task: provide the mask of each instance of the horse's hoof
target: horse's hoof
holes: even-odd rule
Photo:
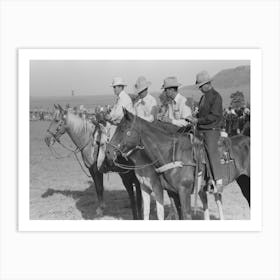
[[[103,209],[98,207],[96,210],[96,216],[98,217],[102,217],[103,215]]]

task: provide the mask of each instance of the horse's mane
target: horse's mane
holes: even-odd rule
[[[179,129],[178,127],[170,123],[165,122],[158,120],[156,120],[151,123],[155,124],[157,128],[162,129],[165,131],[167,130],[168,131],[171,133],[177,133]]]
[[[67,118],[68,124],[72,126],[73,130],[73,132],[78,134],[82,132],[83,130],[86,134],[88,132],[92,132],[94,128],[94,126],[92,122],[91,122],[87,119],[83,119],[80,117],[68,111]]]
[[[153,122],[149,122],[137,116],[133,116],[139,121],[140,125],[144,124],[149,127],[152,131],[158,131],[162,133],[169,138],[175,136],[180,137],[178,136],[182,136],[185,132],[185,128],[181,128],[174,125],[170,123],[167,123],[160,121],[157,120]]]

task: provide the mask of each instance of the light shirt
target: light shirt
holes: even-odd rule
[[[127,109],[130,112],[134,114],[134,111],[132,101],[129,95],[124,91],[122,91],[119,95],[116,102],[111,111],[110,114],[112,121],[116,123],[119,123],[123,117],[123,108]]]
[[[150,122],[154,121],[154,117],[152,114],[152,108],[157,105],[156,99],[151,95],[148,93],[145,97],[139,100],[134,104],[134,108],[136,116],[137,116]]]
[[[172,120],[176,120],[185,119],[190,116],[191,116],[191,111],[190,107],[186,105],[186,98],[179,93],[178,93],[171,104],[168,104],[168,117]]]

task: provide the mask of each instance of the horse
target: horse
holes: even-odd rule
[[[176,198],[176,205],[182,219],[191,219],[191,194],[194,188],[196,169],[196,165],[193,161],[193,146],[191,138],[181,134],[170,134],[170,131],[161,128],[156,124],[148,122],[138,117],[133,115],[124,109],[124,116],[117,128],[115,133],[106,149],[106,155],[109,159],[114,161],[119,153],[125,156],[129,154],[138,147],[145,151],[146,155],[153,164],[156,171],[162,174],[168,185],[166,186],[169,194]],[[232,175],[231,181],[236,180],[241,190],[243,195],[250,206],[250,138],[242,135],[239,135],[231,138],[235,164],[235,171]],[[210,214],[207,214],[208,207],[204,189],[203,187],[200,191],[200,195],[205,213],[205,219]]]
[[[47,131],[47,136],[45,137],[45,141],[48,146],[52,145],[56,142],[60,143],[63,147],[68,148],[60,142],[60,137],[65,133],[67,133],[77,149],[72,151],[75,153],[80,152],[85,166],[86,166],[94,182],[98,200],[98,206],[96,212],[97,217],[102,216],[105,206],[103,195],[104,191],[103,180],[103,173],[99,171],[98,167],[100,166],[103,160],[101,152],[99,155],[100,145],[100,128],[98,122],[94,123],[86,119],[82,119],[70,111],[65,110],[59,105],[54,105],[55,109],[53,119],[51,122]],[[134,173],[135,172],[128,172],[125,170],[118,170],[123,183],[128,193],[132,210],[133,219],[141,219],[142,204],[140,185]],[[134,189],[134,185],[136,189],[136,199],[135,201]],[[55,130],[53,127],[56,122]]]
[[[108,135],[112,136],[114,132],[108,132],[108,123],[101,121],[100,125],[101,129],[101,135],[100,139],[101,143],[101,147],[99,153],[104,155],[104,160],[102,164],[99,169],[101,172],[105,173],[109,171],[117,172],[119,170],[117,168],[124,170],[134,170],[137,178],[140,183],[142,193],[143,203],[143,220],[149,220],[150,212],[151,195],[153,192],[156,203],[157,215],[158,220],[164,220],[164,196],[163,191],[162,184],[164,184],[152,166],[151,167],[152,163],[150,163],[148,158],[144,152],[140,150],[135,149],[134,153],[132,153],[130,157],[122,157],[120,154],[114,161],[110,161],[106,156],[105,158],[106,145],[108,145]],[[170,211],[168,217],[169,219],[173,215],[173,211]],[[174,205],[172,205],[172,210],[174,209]],[[109,130],[111,128],[109,125]]]

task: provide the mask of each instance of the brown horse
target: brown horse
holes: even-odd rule
[[[129,113],[128,111],[124,110],[124,117],[118,126],[114,135],[107,147],[106,155],[109,159],[114,161],[120,152],[124,157],[129,154],[137,147],[142,147],[150,161],[154,163],[154,167],[156,171],[161,172],[165,180],[168,184],[166,185],[168,192],[176,198],[178,206],[177,208],[181,213],[182,219],[191,219],[191,194],[194,187],[196,166],[193,160],[193,146],[190,137],[176,133],[172,133],[168,130],[160,128],[157,123],[150,123]],[[250,205],[250,139],[245,136],[237,136],[232,139],[232,149],[235,160],[235,168],[230,177],[231,181],[236,180],[240,187],[244,196]],[[204,206],[204,210],[208,210],[207,201],[207,196],[200,195]],[[205,193],[203,187],[200,194]]]
[[[54,105],[55,109],[53,118],[47,131],[48,135],[44,138],[48,146],[52,145],[56,142],[61,143],[66,149],[67,147],[60,142],[60,137],[65,133],[67,133],[77,148],[73,152],[75,153],[80,152],[85,166],[86,166],[94,182],[98,200],[98,206],[96,212],[97,216],[102,216],[105,206],[103,195],[104,191],[103,180],[103,173],[98,170],[98,166],[100,166],[104,159],[99,152],[100,148],[100,127],[98,122],[94,123],[86,119],[83,119],[69,111],[65,110],[59,105]],[[142,219],[142,202],[140,185],[133,171],[129,171],[118,168],[115,172],[118,172],[127,191],[129,196],[132,210],[133,219]],[[136,190],[136,197],[134,193],[134,186]]]

